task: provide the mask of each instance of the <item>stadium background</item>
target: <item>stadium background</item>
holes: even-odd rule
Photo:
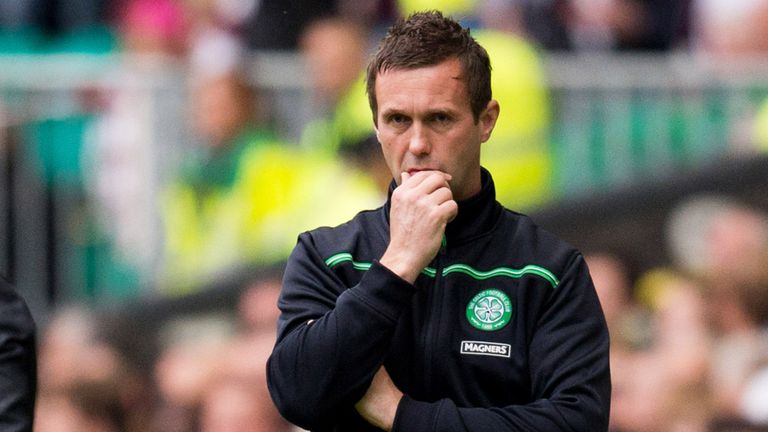
[[[608,317],[613,342],[614,400],[611,426],[614,431],[744,431],[768,429],[768,193],[768,1],[654,0],[237,1],[207,0],[0,0],[0,273],[13,282],[29,304],[40,328],[40,390],[37,430],[51,430],[289,430],[274,412],[264,388],[263,365],[274,338],[275,298],[282,264],[299,230],[343,221],[361,206],[370,206],[384,199],[375,143],[370,141],[370,117],[359,79],[364,62],[386,25],[402,11],[435,6],[461,19],[492,53],[495,92],[506,115],[486,149],[488,166],[499,182],[500,198],[508,207],[527,213],[586,253]],[[209,144],[232,142],[241,131],[255,145],[235,154],[232,164],[213,164]],[[231,97],[229,105],[205,99],[206,90]]]

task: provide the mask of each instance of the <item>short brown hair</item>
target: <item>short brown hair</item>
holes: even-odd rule
[[[474,119],[478,121],[480,114],[491,99],[491,67],[487,52],[470,34],[469,30],[462,27],[459,23],[437,11],[416,12],[405,19],[400,19],[390,28],[380,44],[367,69],[367,93],[375,124],[378,106],[375,91],[376,74],[392,69],[412,69],[436,65],[450,59],[455,58],[461,62],[466,86]]]

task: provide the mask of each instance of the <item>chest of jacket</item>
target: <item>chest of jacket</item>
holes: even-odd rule
[[[422,273],[416,283],[417,291],[409,308],[401,313],[385,364],[394,381],[401,390],[419,400],[430,401],[448,397],[461,406],[495,406],[527,403],[531,398],[528,347],[539,318],[558,280],[548,268],[526,262],[512,248],[508,249],[492,235],[468,244],[445,248]],[[355,286],[366,268],[365,262],[353,260],[357,265],[338,270],[347,287]]]

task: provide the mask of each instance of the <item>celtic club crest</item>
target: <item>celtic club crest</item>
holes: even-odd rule
[[[481,292],[474,296],[467,306],[466,311],[467,318],[471,325],[481,330],[490,331],[497,330],[503,327],[510,321],[512,313],[512,306],[509,297],[502,291],[495,289],[489,289]]]

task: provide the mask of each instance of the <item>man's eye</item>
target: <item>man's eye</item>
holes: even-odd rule
[[[397,124],[403,123],[406,121],[406,117],[402,115],[398,114],[396,114],[391,116],[390,117],[390,122]]]

